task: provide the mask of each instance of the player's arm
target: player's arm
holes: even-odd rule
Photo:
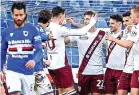
[[[67,44],[71,42],[70,37],[68,36],[64,38],[65,45],[66,44]]]
[[[95,26],[96,20],[97,17],[92,17],[90,23],[87,25],[79,29],[70,29],[63,27],[65,26],[61,27],[62,29],[60,30],[64,32],[61,32],[61,36],[69,36],[67,35],[72,36],[85,35],[94,24]]]
[[[138,28],[134,27],[132,27],[131,34],[134,34],[134,36],[129,35],[131,36],[126,40],[120,40],[111,36],[112,35],[107,35],[106,38],[107,39],[111,41],[113,41],[117,44],[123,47],[127,48],[131,48],[132,47],[134,42],[136,43],[138,40],[139,39]]]
[[[45,41],[49,40],[49,36],[50,35],[46,34],[46,32],[42,31],[44,29],[40,29],[37,25],[36,28],[38,31],[40,35],[42,42]]]
[[[41,39],[43,41],[48,41],[49,39],[49,34],[47,34],[44,32],[42,33],[40,33]]]
[[[75,22],[73,17],[68,17],[70,18],[66,18],[66,20],[67,22],[72,24],[80,28],[84,27],[86,25],[80,24]]]
[[[34,28],[34,29],[31,30],[35,32],[32,33],[34,33],[33,42],[33,44],[35,52],[34,54],[35,54],[33,59],[28,61],[26,64],[26,67],[29,68],[33,68],[35,65],[37,63],[42,59],[43,55],[42,49],[42,45],[41,38],[38,31]]]
[[[121,46],[127,48],[131,48],[133,44],[133,41],[129,40],[120,40],[116,38],[112,37],[114,36],[108,35],[106,37],[107,40],[112,41]]]
[[[108,52],[108,43],[106,39],[104,37],[103,42],[102,48],[106,51],[106,56]]]
[[[7,52],[8,44],[6,41],[6,31],[2,31],[1,34],[1,70],[3,70],[3,67],[6,61],[6,56]]]

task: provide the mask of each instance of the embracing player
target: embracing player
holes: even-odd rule
[[[49,26],[50,27],[50,31],[52,32],[54,39],[47,42],[48,58],[49,59],[51,63],[48,68],[49,70],[49,72],[52,77],[54,81],[54,83],[56,87],[59,91],[59,94],[65,95],[75,95],[76,92],[74,88],[74,83],[72,74],[71,67],[68,63],[67,57],[65,53],[65,46],[64,37],[68,35],[82,35],[86,34],[89,29],[95,24],[96,20],[92,17],[90,23],[86,26],[82,28],[78,29],[70,29],[66,27],[62,26],[63,22],[65,19],[65,9],[64,9],[61,7],[57,6],[52,9],[52,21]]]

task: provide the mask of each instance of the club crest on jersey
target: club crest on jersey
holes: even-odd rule
[[[11,38],[13,35],[13,33],[10,33]]]
[[[137,34],[137,32],[136,31],[132,31],[131,34],[131,36],[135,37]]]
[[[23,33],[25,37],[28,36],[28,31],[23,31]]]

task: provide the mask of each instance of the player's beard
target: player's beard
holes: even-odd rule
[[[21,20],[16,20],[18,21],[14,20],[14,22],[18,27],[21,27],[25,21],[25,19]]]
[[[114,27],[110,27],[110,31],[113,32],[117,31],[116,30]]]

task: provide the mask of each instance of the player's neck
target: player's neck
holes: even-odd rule
[[[118,29],[119,30],[112,32],[115,34],[119,34],[117,33],[122,32],[122,29]]]
[[[53,22],[55,23],[60,24],[57,18],[53,18],[52,21]]]
[[[21,26],[19,26],[16,24],[14,24],[15,28],[20,28],[24,26],[24,22]]]
[[[49,25],[46,23],[47,24],[39,23],[43,28],[45,28]]]
[[[136,24],[139,24],[139,19],[137,19]]]

